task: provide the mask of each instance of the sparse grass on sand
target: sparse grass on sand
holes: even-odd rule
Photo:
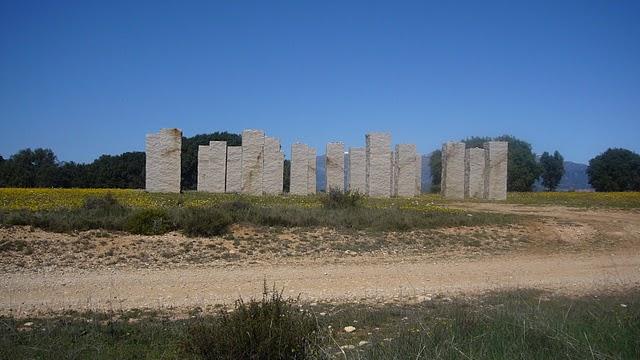
[[[0,359],[69,358],[111,359],[116,358],[219,359],[279,358],[284,359],[473,359],[488,358],[511,359],[636,359],[640,357],[640,290],[636,289],[621,293],[577,297],[554,296],[537,290],[509,290],[468,299],[434,297],[416,305],[361,305],[301,304],[295,299],[286,299],[277,293],[265,293],[264,299],[236,303],[232,313],[224,308],[207,315],[200,309],[194,309],[188,317],[177,319],[171,314],[137,310],[107,313],[70,313],[42,318],[17,319],[12,317],[0,317]],[[356,329],[349,333],[343,329],[351,325]]]

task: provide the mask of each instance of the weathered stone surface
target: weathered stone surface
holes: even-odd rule
[[[218,193],[225,193],[226,173],[227,145],[226,141],[211,141],[208,148],[209,151],[208,172],[206,176],[207,191]]]
[[[207,178],[209,166],[209,145],[198,145],[197,166],[197,191],[209,191],[207,187]]]
[[[508,142],[498,141],[492,141],[484,143],[485,157],[485,168],[484,195],[485,199],[494,200],[506,200],[507,196],[507,170],[508,158]]]
[[[465,181],[465,168],[464,164],[465,156],[465,144],[461,142],[448,142],[443,145],[442,150],[442,169],[441,192],[445,198],[454,199],[464,199]]]
[[[230,193],[237,193],[241,192],[242,188],[242,146],[229,146],[227,149],[226,179],[226,187],[225,192]]]
[[[317,190],[317,172],[316,174],[317,168],[316,158],[317,153],[315,148],[307,147],[307,164],[308,168],[307,173],[307,194],[315,194]]]
[[[306,195],[308,192],[308,148],[306,144],[296,143],[291,146],[290,193],[296,195]]]
[[[336,142],[337,143],[328,143],[326,147],[326,163],[325,167],[326,187],[327,192],[331,189],[342,191],[344,190],[344,176],[345,172],[344,161],[344,144]]]
[[[262,192],[264,152],[264,140],[265,136],[263,131],[259,130],[244,130],[242,133],[242,193],[257,195],[261,195],[263,191]]]
[[[146,182],[145,187],[148,192],[165,192],[180,193],[181,171],[181,152],[182,132],[178,129],[173,128],[171,129],[161,129],[158,133],[146,134]]]
[[[416,194],[419,195],[422,193],[422,157],[418,152],[416,155],[416,174],[415,178],[416,184]]]
[[[465,160],[465,197],[472,198],[482,199],[484,196],[485,163],[485,150],[480,148],[473,148],[469,149],[466,149]]]
[[[394,163],[395,175],[395,195],[409,197],[417,195],[416,188],[416,175],[418,164],[416,145],[412,144],[397,144],[395,150],[395,159]]]
[[[396,158],[396,154],[393,150],[390,154],[390,161],[391,167],[390,171],[391,177],[390,184],[391,182],[390,191],[390,195],[392,196],[396,196],[397,194],[397,175]]]
[[[361,194],[366,194],[366,152],[365,148],[357,148],[353,147],[349,149],[349,190],[353,192],[357,192]]]
[[[280,194],[283,190],[283,177],[284,155],[282,152],[279,140],[275,138],[267,136],[264,143],[264,160],[263,185],[263,192],[266,194]]]
[[[389,197],[391,194],[391,138],[390,134],[384,133],[371,133],[366,135],[366,187],[368,196]]]

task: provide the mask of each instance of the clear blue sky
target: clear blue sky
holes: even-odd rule
[[[7,157],[23,147],[51,147],[61,160],[87,162],[100,155],[144,149],[144,134],[165,127],[180,127],[186,136],[222,130],[238,132],[245,128],[260,128],[281,139],[288,157],[291,142],[303,141],[323,152],[326,141],[342,140],[349,146],[363,146],[365,131],[391,131],[394,143],[416,143],[421,152],[428,153],[446,141],[476,135],[512,134],[531,142],[536,152],[559,150],[569,160],[585,162],[608,147],[625,147],[640,153],[640,1],[452,1],[382,2],[312,1],[205,1],[201,2],[123,1],[0,1],[0,154]]]

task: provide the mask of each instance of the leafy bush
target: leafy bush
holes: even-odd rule
[[[214,236],[222,234],[226,232],[229,225],[233,223],[233,218],[224,210],[216,208],[190,208],[182,211],[179,217],[179,226],[185,235],[190,236]]]
[[[118,210],[122,208],[117,199],[110,193],[108,193],[103,196],[90,196],[85,199],[83,205],[83,209],[88,210],[102,210],[107,211],[114,210]]]
[[[134,212],[131,216],[128,217],[125,227],[125,230],[131,233],[145,235],[156,235],[168,232],[174,229],[175,227],[170,218],[166,210],[160,209],[145,209]]]
[[[321,197],[320,201],[325,208],[334,209],[355,208],[361,206],[361,201],[363,197],[360,193],[347,191],[348,192],[342,192],[341,190],[331,188],[328,193]]]
[[[236,301],[234,311],[230,313],[223,311],[216,317],[203,319],[189,328],[183,345],[186,352],[200,357],[204,359],[303,359],[311,356],[318,338],[318,327],[313,316],[306,312],[301,312],[295,304],[297,300],[283,298],[282,293],[275,290],[268,291],[265,285],[262,301],[251,300],[248,304],[241,300]]]

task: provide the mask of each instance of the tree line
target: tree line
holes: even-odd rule
[[[87,164],[59,161],[51,149],[22,149],[7,159],[0,156],[0,187],[45,187],[68,188],[145,188],[145,152],[127,152],[117,155],[103,155],[91,163]],[[494,138],[484,137],[472,137],[462,140],[468,148],[481,146],[486,141],[505,141],[509,142],[507,186],[508,191],[532,191],[535,181],[540,178],[544,187],[552,192],[556,189],[564,173],[564,159],[558,151],[552,153],[544,152],[538,159],[529,142],[508,135]],[[587,172],[590,183],[596,191],[640,191],[640,155],[626,149],[609,149],[590,160]],[[226,141],[229,146],[240,146],[242,142],[241,135],[227,132],[217,132],[210,134],[203,134],[182,138],[182,190],[195,190],[197,183],[197,154],[199,145],[207,145],[211,140]],[[432,177],[432,191],[439,191],[441,179],[441,151],[437,150],[432,153],[430,164]],[[290,161],[286,159],[283,173],[285,192],[289,187]]]

